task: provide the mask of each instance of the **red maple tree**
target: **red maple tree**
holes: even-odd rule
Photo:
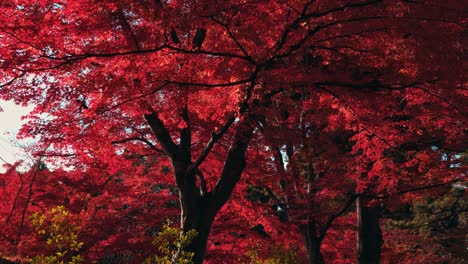
[[[231,195],[235,196],[254,185],[271,190],[269,196],[278,198],[278,206],[288,205],[287,216],[303,235],[310,263],[321,263],[320,245],[333,221],[343,213],[356,197],[375,198],[426,185],[444,184],[459,179],[462,167],[444,174],[451,163],[441,161],[439,151],[458,153],[466,151],[466,85],[463,56],[464,5],[458,1],[433,1],[427,4],[417,1],[182,1],[82,1],[5,1],[1,3],[1,98],[36,106],[22,130],[22,137],[38,136],[40,153],[56,166],[67,166],[74,171],[65,177],[75,192],[90,182],[80,197],[95,196],[96,207],[112,201],[137,207],[153,201],[156,196],[143,194],[143,183],[162,183],[177,186],[181,212],[180,219],[183,232],[195,229],[199,235],[184,250],[194,252],[194,263],[201,263],[206,253],[208,237],[216,217]],[[239,200],[231,202],[226,210],[241,214],[249,206]],[[265,221],[255,232],[277,232],[279,228]],[[248,222],[259,218],[252,212],[243,215]],[[124,233],[120,229],[109,229],[113,237]],[[149,213],[139,215],[143,219],[153,217]],[[127,194],[113,198],[112,193]]]

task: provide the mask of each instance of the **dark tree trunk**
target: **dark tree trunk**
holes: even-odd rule
[[[212,222],[206,223],[202,223],[201,222],[199,226],[195,226],[192,228],[198,232],[198,234],[187,249],[187,251],[195,253],[194,254],[193,263],[202,263],[204,258],[206,254],[207,243],[211,226],[213,220],[210,221]],[[211,220],[207,219],[207,222]]]
[[[165,153],[171,161],[176,183],[179,189],[179,196],[181,207],[181,222],[182,234],[194,229],[198,234],[191,242],[183,248],[181,247],[173,258],[174,263],[180,255],[181,251],[194,252],[193,263],[201,264],[205,256],[210,229],[216,215],[228,199],[246,167],[245,154],[254,129],[248,118],[241,118],[238,124],[220,176],[218,182],[212,190],[208,191],[202,174],[198,167],[205,159],[213,146],[228,129],[235,119],[234,117],[228,120],[224,126],[217,132],[212,134],[212,138],[196,161],[191,160],[191,135],[187,107],[182,115],[188,126],[180,131],[180,144],[175,144],[162,121],[154,111],[150,114],[146,114],[145,118]]]
[[[356,200],[356,207],[358,227],[357,248],[357,264],[377,264],[380,262],[380,258],[382,242],[382,232],[379,225],[380,213],[381,210],[380,207],[376,206],[371,207],[366,205],[366,204],[362,197],[358,197]]]
[[[321,241],[317,233],[314,221],[309,220],[307,223],[300,226],[300,230],[304,243],[305,248],[307,253],[308,261],[309,264],[323,264],[324,262],[323,256],[320,251]]]
[[[211,191],[201,196],[194,203],[192,198],[184,201],[185,204],[193,204],[184,216],[185,209],[183,204],[182,221],[183,230],[188,231],[192,227],[199,233],[196,239],[188,247],[194,254],[194,264],[202,263],[206,250],[207,242],[211,225],[216,215],[229,198],[235,186],[240,179],[243,172],[246,166],[245,155],[246,150],[254,129],[248,120],[244,119],[240,123],[238,127],[232,144],[229,151],[220,177],[215,187]]]
[[[194,229],[197,233],[197,235],[187,247],[188,248],[181,249],[190,252],[194,253],[193,263],[202,263],[204,257],[206,253],[207,243],[211,226],[213,222],[217,212],[213,210],[210,206],[208,197],[201,196],[196,200],[198,201],[194,201],[195,207],[191,207],[195,210],[189,210],[181,212],[181,222],[182,230],[184,233]]]

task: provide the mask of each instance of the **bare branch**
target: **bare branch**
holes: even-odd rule
[[[13,78],[9,81],[5,82],[7,83],[0,84],[0,88],[2,88],[6,86],[10,85],[18,79],[24,76],[26,74],[24,73],[20,75]]]
[[[152,149],[160,153],[165,153],[160,149],[158,148],[152,143],[148,140],[142,137],[129,137],[131,138],[127,138],[120,140],[112,141],[111,144],[119,144],[128,142],[133,141],[140,141],[144,143],[150,147]]]
[[[304,7],[299,17],[298,17],[289,25],[285,29],[279,40],[277,41],[276,46],[276,51],[278,51],[283,47],[287,40],[288,36],[294,29],[298,28],[301,23],[306,20],[312,18],[317,18],[322,17],[335,12],[342,11],[348,8],[357,8],[365,6],[372,5],[383,1],[381,0],[372,1],[357,3],[349,3],[345,5],[327,10],[322,12],[316,13],[318,12],[307,13],[308,8],[314,1],[308,2]],[[318,26],[313,30],[317,32],[321,27],[327,27],[344,22],[351,22],[352,18],[348,21],[344,20],[340,21],[336,21],[331,23],[324,26]]]
[[[146,93],[141,94],[137,96],[133,97],[130,98],[117,103],[108,108],[107,108],[100,113],[101,114],[102,114],[109,111],[114,109],[125,104],[138,99],[144,98],[155,93],[159,91],[168,85],[169,85],[169,82],[164,82],[163,84],[152,90]]]
[[[416,88],[421,90],[427,93],[432,96],[437,98],[445,103],[457,111],[461,114],[466,117],[468,114],[468,113],[464,111],[458,106],[450,102],[445,98],[432,92],[426,88],[417,86]]]
[[[336,218],[337,218],[344,214],[354,202],[357,198],[358,196],[355,194],[353,194],[347,201],[340,211],[339,210],[336,214],[332,214],[328,219],[325,225],[320,232],[320,236],[319,240],[322,241],[324,238],[326,234],[326,233]]]
[[[181,86],[185,86],[204,87],[209,88],[222,87],[226,87],[238,85],[248,83],[251,81],[251,78],[247,78],[249,79],[245,79],[233,82],[223,83],[212,83],[214,84],[206,83],[184,82],[167,80],[166,79],[166,83],[171,84],[173,84]]]
[[[461,179],[455,179],[450,181],[442,183],[430,185],[423,186],[419,187],[411,188],[393,193],[385,195],[379,195],[375,196],[371,195],[364,195],[366,194],[360,195],[368,198],[379,199],[384,199],[396,196],[401,195],[412,192],[414,192],[431,189],[447,186],[453,183],[455,183],[461,181]]]
[[[344,11],[345,9],[358,8],[359,8],[376,4],[383,2],[382,0],[375,0],[371,1],[356,3],[349,3],[342,6],[333,8],[322,12],[316,13],[318,12],[314,12],[304,15],[304,19],[322,17],[332,13],[340,11]]]
[[[230,29],[228,24],[223,23],[217,19],[214,16],[210,18],[216,23],[220,25],[225,28],[226,31],[230,37],[236,44],[245,56],[252,64],[256,65],[256,63],[248,53],[246,50],[234,35]]]
[[[251,62],[251,58],[239,54],[226,52],[210,51],[199,49],[194,50],[190,50],[174,46],[169,45],[165,45],[168,49],[187,54],[199,54],[208,55],[216,57],[222,57],[235,58]]]
[[[9,223],[10,219],[12,216],[16,208],[17,204],[17,202],[21,193],[23,189],[25,184],[24,181],[22,173],[21,173],[15,169],[15,170],[18,175],[20,179],[20,187],[17,192],[13,201],[13,204],[11,209],[7,217],[5,222],[8,223]]]

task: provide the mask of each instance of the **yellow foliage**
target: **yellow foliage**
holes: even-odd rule
[[[78,227],[71,222],[71,216],[64,206],[57,206],[42,215],[37,212],[33,213],[29,218],[37,233],[39,235],[44,238],[46,244],[54,249],[55,254],[47,256],[45,255],[40,255],[32,257],[30,261],[31,264],[75,264],[84,263],[84,259],[76,253],[83,247],[84,243],[78,241]]]
[[[163,230],[154,238],[153,244],[157,246],[158,254],[154,256],[150,257],[146,259],[145,264],[171,264],[175,263],[180,264],[187,264],[192,263],[192,260],[195,253],[183,250],[179,252],[179,248],[184,248],[191,243],[198,234],[195,230],[191,230],[182,234],[180,228],[176,228],[172,227],[169,219],[166,224],[163,226]]]

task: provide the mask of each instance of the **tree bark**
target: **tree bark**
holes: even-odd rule
[[[182,234],[194,229],[197,233],[197,235],[186,248],[181,248],[178,250],[183,250],[187,252],[193,252],[194,254],[193,263],[202,263],[204,257],[206,253],[207,243],[211,226],[218,211],[213,210],[209,203],[209,198],[205,196],[195,198],[190,209],[181,212],[181,220]]]
[[[318,235],[317,236],[317,231],[315,226],[315,222],[312,220],[308,220],[307,223],[300,226],[300,230],[304,243],[308,258],[308,264],[323,264],[324,260],[320,250],[321,245],[321,241]]]
[[[373,207],[367,206],[365,202],[361,196],[356,199],[356,209],[358,226],[357,249],[357,264],[377,264],[380,262],[380,258],[382,242],[382,232],[380,228],[379,222],[380,216],[380,207],[376,206]]]
[[[202,158],[193,163],[191,159],[191,136],[187,110],[185,108],[183,117],[187,122],[187,127],[183,129],[180,134],[180,144],[175,144],[163,123],[154,111],[150,114],[144,115],[146,119],[163,150],[171,161],[173,172],[174,170],[175,180],[179,190],[179,197],[181,208],[181,223],[182,235],[191,230],[195,230],[198,234],[190,243],[183,248],[179,248],[172,260],[176,260],[182,251],[190,252],[194,252],[193,263],[201,264],[206,253],[207,243],[211,226],[218,212],[227,201],[239,180],[246,166],[245,153],[253,133],[254,127],[251,123],[248,117],[241,118],[237,126],[236,131],[226,158],[219,180],[216,185],[211,191],[207,191],[203,181],[199,181],[197,186],[196,176],[204,177],[198,172],[198,166],[203,161],[207,154],[203,152]],[[229,125],[233,123],[233,119],[228,121],[226,127],[219,133],[215,133],[216,137],[220,137],[226,132]],[[211,150],[212,144],[208,144],[207,151]]]

